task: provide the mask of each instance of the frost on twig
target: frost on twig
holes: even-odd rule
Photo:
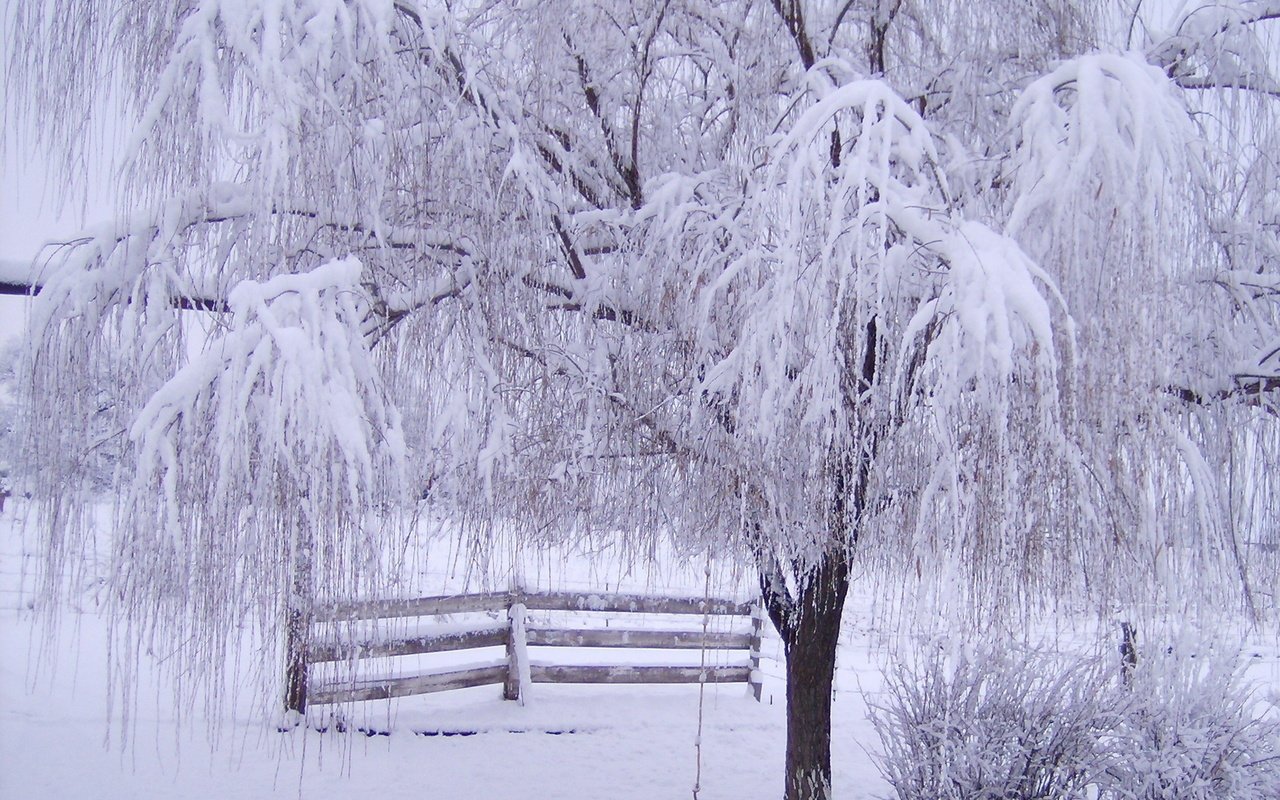
[[[826,89],[810,107],[782,121],[759,164],[743,165],[742,189],[707,175],[667,178],[650,191],[651,205],[638,214],[631,234],[642,257],[667,272],[668,286],[647,286],[650,298],[679,298],[697,311],[685,321],[697,377],[682,424],[709,473],[746,495],[752,549],[772,552],[800,573],[832,548],[850,548],[864,530],[864,498],[884,491],[877,465],[892,463],[905,447],[916,453],[978,422],[1000,431],[1013,411],[1042,437],[1053,427],[1057,361],[1054,317],[1063,313],[1052,280],[1030,260],[1015,240],[962,213],[951,197],[946,173],[927,123],[910,104],[882,81],[858,80]],[[929,458],[920,468],[943,482],[963,457]],[[931,507],[919,524],[933,526],[948,513]],[[659,306],[649,317],[664,320],[670,312]],[[906,492],[890,502],[913,503]],[[1017,488],[1001,485],[1010,498]]]
[[[1263,23],[1280,19],[1280,5],[1271,0],[1229,1],[1225,2],[1192,4],[1176,19],[1171,30],[1156,38],[1147,50],[1146,57],[1159,66],[1181,87],[1191,89],[1237,89],[1280,98],[1280,84],[1274,76],[1274,64],[1271,58],[1275,41],[1265,33]]]
[[[238,628],[247,622],[258,628],[266,655],[258,666],[270,677],[285,610],[304,610],[316,597],[348,596],[377,584],[384,542],[396,523],[382,513],[383,503],[398,499],[405,451],[398,411],[387,401],[362,328],[369,308],[360,284],[361,264],[353,258],[333,261],[305,274],[283,274],[263,282],[243,281],[227,297],[232,316],[227,330],[154,392],[127,430],[132,451],[118,509],[110,567],[111,595],[117,622],[149,643],[155,635],[177,644],[174,667],[194,679],[221,680],[228,647],[237,647]]]

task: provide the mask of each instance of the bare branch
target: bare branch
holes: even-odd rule
[[[806,71],[812,68],[816,62],[815,53],[805,25],[802,0],[771,0],[771,4],[783,22],[795,44],[802,64]]]

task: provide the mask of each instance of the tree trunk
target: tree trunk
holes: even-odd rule
[[[293,581],[286,605],[285,633],[286,637],[285,710],[300,716],[306,712],[308,697],[308,653],[312,612],[313,546],[310,535],[303,535],[293,546]]]
[[[787,685],[787,736],[785,770],[785,800],[828,800],[831,795],[831,699],[843,607],[849,584],[849,556],[844,551],[831,551],[803,575],[794,598],[775,582],[766,577],[762,579],[767,607],[784,643]]]
[[[284,705],[286,712],[292,712],[300,715],[305,713],[307,707],[308,683],[308,670],[306,630],[309,626],[302,610],[298,608],[291,608],[287,610],[286,625],[286,660]]]
[[[873,465],[880,438],[866,427],[848,432],[847,445],[830,451],[831,487],[826,549],[815,559],[793,558],[789,565],[796,592],[792,594],[775,551],[764,544],[765,539],[756,528],[756,554],[765,606],[783,641],[786,660],[787,696],[787,737],[785,767],[785,800],[828,800],[831,796],[831,711],[833,682],[843,610],[849,587],[853,549],[857,542]],[[853,419],[872,419],[869,415],[858,413],[862,395],[872,387],[876,378],[880,338],[875,318],[868,321],[862,358],[846,365],[843,390]]]

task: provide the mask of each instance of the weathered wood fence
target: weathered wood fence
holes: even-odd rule
[[[505,699],[523,701],[530,683],[651,683],[748,682],[757,701],[762,696],[759,669],[763,614],[758,604],[717,598],[673,598],[623,594],[512,591],[479,594],[336,603],[314,609],[307,623],[291,626],[286,657],[286,710],[302,712],[309,705],[380,699],[502,683]],[[309,666],[321,663],[505,646],[506,658],[450,670],[403,676],[361,679],[311,685]],[[696,666],[640,665],[559,665],[527,658],[529,646],[668,649],[745,650],[746,659],[741,664]],[[750,632],[624,628],[561,628],[529,623],[528,611],[591,612],[692,615],[750,618]],[[439,625],[411,635],[342,640],[335,636],[342,623],[467,613],[499,612],[506,610],[506,621],[462,627]]]

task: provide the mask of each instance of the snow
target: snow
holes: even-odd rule
[[[0,258],[0,282],[20,284],[30,282],[32,275],[32,265],[28,262],[15,259]]]
[[[128,728],[107,721],[107,620],[88,592],[57,616],[62,632],[48,660],[42,660],[43,635],[39,616],[31,610],[37,532],[19,523],[27,505],[12,499],[0,516],[0,656],[0,797],[113,800],[188,797],[257,798],[275,794],[319,800],[357,796],[391,800],[402,798],[644,798],[688,796],[695,781],[694,741],[698,733],[698,686],[604,686],[539,684],[529,706],[502,701],[500,685],[361,704],[347,710],[349,732],[298,730],[282,734],[255,714],[254,698],[244,698],[218,718],[214,735],[188,710],[172,707],[161,664],[144,658]],[[764,702],[756,704],[745,684],[707,685],[703,711],[701,800],[780,797],[785,729],[780,643],[770,635],[764,640]],[[868,651],[848,650],[837,677],[833,750],[837,798],[880,798],[887,793],[864,747],[875,741],[858,688],[879,681]],[[554,663],[601,662],[598,653],[556,647]],[[324,728],[334,706],[312,708],[311,725]],[[599,565],[567,565],[580,581]],[[450,655],[460,662],[477,659],[476,651],[465,651]],[[467,629],[468,623],[448,622],[448,629]],[[691,582],[682,593],[693,594],[699,588]],[[441,574],[442,585],[459,578]]]
[[[532,683],[531,670],[531,663],[528,652],[526,628],[526,608],[522,603],[516,603],[508,610],[511,627],[511,657],[517,670],[518,704],[523,707],[529,703]]]
[[[324,800],[357,796],[391,800],[402,798],[645,798],[688,796],[696,778],[694,741],[701,740],[700,799],[771,800],[780,796],[785,728],[780,641],[766,626],[762,655],[763,703],[753,702],[745,685],[707,685],[699,734],[698,686],[615,686],[537,685],[536,701],[525,706],[500,700],[501,686],[492,686],[343,707],[312,707],[308,728],[281,733],[256,714],[254,698],[243,697],[216,720],[211,734],[192,710],[172,707],[162,663],[144,657],[128,725],[107,721],[107,626],[91,583],[53,618],[63,633],[47,653],[33,590],[37,531],[21,524],[26,502],[12,499],[0,517],[0,640],[8,645],[0,649],[0,797],[113,800],[186,797],[254,798],[277,794]],[[878,697],[888,632],[868,626],[868,601],[861,597],[847,612],[834,693],[832,738],[835,797],[844,800],[890,796],[873,760],[880,745],[866,717],[867,700]],[[1250,675],[1280,687],[1280,647],[1273,641],[1246,650]],[[555,648],[555,663],[599,662],[598,653]],[[582,581],[601,565],[570,561],[563,565],[569,581]],[[440,592],[460,578],[452,571],[432,574]],[[442,654],[461,664],[477,660],[476,651]],[[441,627],[457,631],[475,626],[452,618]],[[944,625],[967,641],[973,634],[952,621]],[[737,661],[741,654],[708,653],[709,659]],[[1082,627],[1067,638],[1090,639],[1094,632]],[[685,576],[685,593],[696,589],[695,577]]]
[[[656,18],[643,48],[592,13],[509,6],[428,11],[389,0],[197,0],[178,11],[76,18],[65,1],[14,16],[34,46],[16,58],[19,124],[40,124],[69,166],[95,157],[80,120],[113,103],[100,75],[137,75],[122,108],[140,115],[120,219],[57,251],[33,320],[28,429],[46,512],[49,566],[67,591],[37,619],[27,604],[29,529],[0,525],[13,601],[0,634],[32,644],[0,655],[0,794],[133,796],[162,784],[172,793],[261,795],[260,773],[303,794],[582,796],[626,794],[778,795],[781,706],[746,703],[739,688],[714,687],[705,729],[689,727],[689,687],[550,687],[531,708],[497,702],[491,689],[375,704],[285,735],[263,721],[283,609],[303,619],[313,584],[324,601],[392,586],[399,503],[412,495],[473,526],[465,559],[630,531],[626,552],[602,557],[633,565],[668,532],[688,549],[789,565],[792,587],[859,544],[855,573],[944,611],[968,601],[983,613],[1078,601],[1077,585],[1120,607],[1236,600],[1240,543],[1274,546],[1276,432],[1248,407],[1201,408],[1207,390],[1276,366],[1273,294],[1210,272],[1273,271],[1274,110],[1199,100],[1183,89],[1251,82],[1268,92],[1274,48],[1252,26],[1280,4],[1225,1],[1188,9],[1146,53],[1119,52],[1106,27],[1020,13],[1016,3],[945,4],[897,21],[880,80],[830,58],[800,78],[787,41],[759,35],[760,15],[726,13],[713,22],[679,3]],[[877,655],[846,635],[836,717],[837,793],[882,793],[868,755],[841,752],[872,741],[855,687],[876,690]],[[115,469],[117,531],[109,570],[101,573],[76,501],[89,482],[85,453]],[[232,312],[197,353],[174,320],[175,298],[221,297],[230,285]],[[131,749],[103,751],[132,771],[122,780],[85,745],[108,732]],[[776,639],[764,648],[766,697],[778,696]],[[708,743],[706,774],[689,775],[689,742]],[[827,50],[862,47],[853,18]],[[39,620],[65,630],[43,660]],[[1259,593],[1274,599],[1276,569],[1256,568]],[[573,577],[595,569],[572,558],[556,566]],[[1225,214],[1244,221],[1228,238],[1214,221]],[[802,46],[806,27],[774,4]],[[492,533],[519,514],[510,542]],[[203,714],[215,743],[191,732]],[[365,741],[338,726],[390,734]],[[630,120],[630,154],[615,134]],[[571,650],[559,664],[597,658]]]

